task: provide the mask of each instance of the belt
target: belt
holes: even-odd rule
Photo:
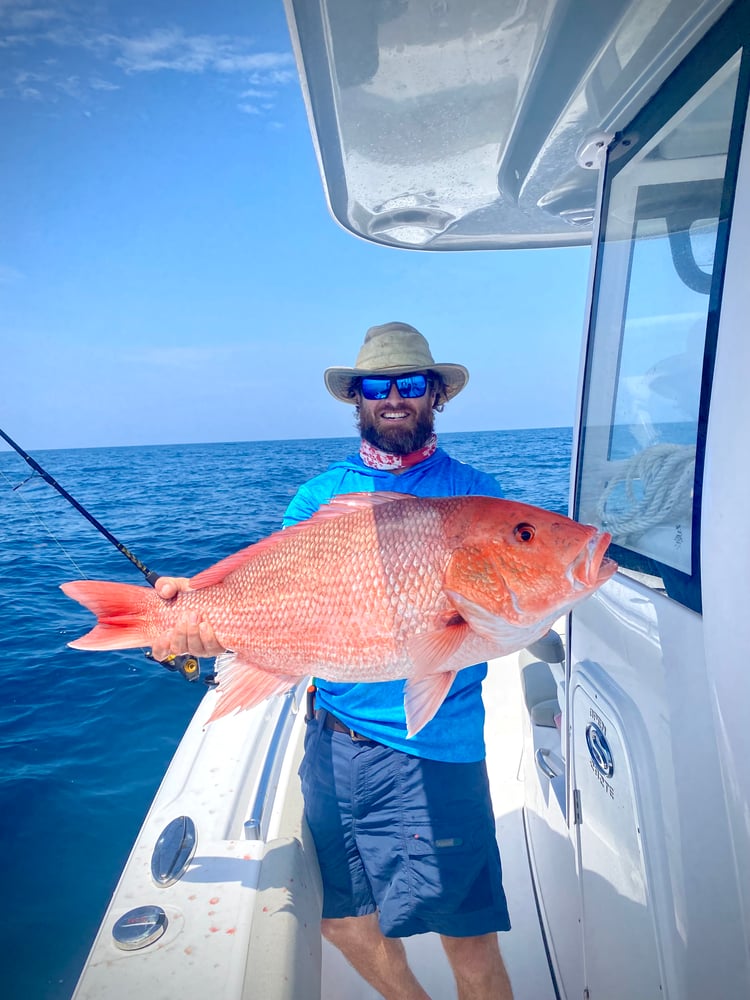
[[[347,734],[354,742],[377,742],[370,738],[362,735],[354,731],[331,713],[326,710],[324,725],[325,728],[333,731]]]

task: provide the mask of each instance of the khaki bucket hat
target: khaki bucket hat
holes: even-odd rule
[[[352,404],[357,401],[349,395],[352,379],[366,375],[393,374],[428,370],[438,373],[444,381],[446,399],[450,400],[466,386],[469,378],[468,370],[463,365],[448,363],[438,364],[434,362],[427,340],[417,329],[405,323],[393,322],[371,327],[368,331],[353,368],[345,367],[330,367],[324,371],[324,380],[328,391],[338,400]]]

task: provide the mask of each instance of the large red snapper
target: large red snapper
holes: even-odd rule
[[[284,691],[308,674],[337,682],[373,682],[406,678],[405,705],[409,736],[414,734],[435,715],[459,669],[521,648],[543,635],[557,617],[593,592],[615,572],[617,564],[604,556],[611,536],[557,514],[517,502],[482,496],[419,498],[397,493],[368,493],[337,496],[309,520],[274,534],[192,577],[189,590],[166,603],[149,587],[94,581],[64,583],[62,590],[98,615],[98,624],[71,647],[102,650],[145,646],[191,611],[212,624],[217,637],[234,655],[218,663],[219,699],[210,721]]]

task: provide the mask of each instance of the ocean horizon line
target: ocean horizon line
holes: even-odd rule
[[[23,442],[17,442],[25,451],[40,453],[83,451],[105,451],[118,449],[216,447],[250,444],[271,444],[286,443],[295,444],[317,441],[347,441],[355,443],[360,439],[356,433],[344,435],[334,435],[267,438],[242,438],[219,441],[182,441],[127,444],[79,445],[71,446],[41,447],[27,447]],[[541,431],[572,431],[573,425],[563,425],[475,430],[437,430],[438,442],[441,438],[466,435],[535,433]],[[0,454],[18,454],[10,446],[0,441]]]

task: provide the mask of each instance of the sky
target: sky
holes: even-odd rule
[[[573,424],[589,260],[589,248],[422,254],[369,244],[342,230],[328,213],[281,0],[234,1],[0,0],[0,335],[2,384],[0,426],[26,450],[36,449],[353,436],[353,410],[327,395],[321,373],[329,365],[352,365],[368,326],[398,319],[413,324],[428,337],[436,362],[461,362],[472,372],[468,388],[438,417],[438,431],[496,430]]]

